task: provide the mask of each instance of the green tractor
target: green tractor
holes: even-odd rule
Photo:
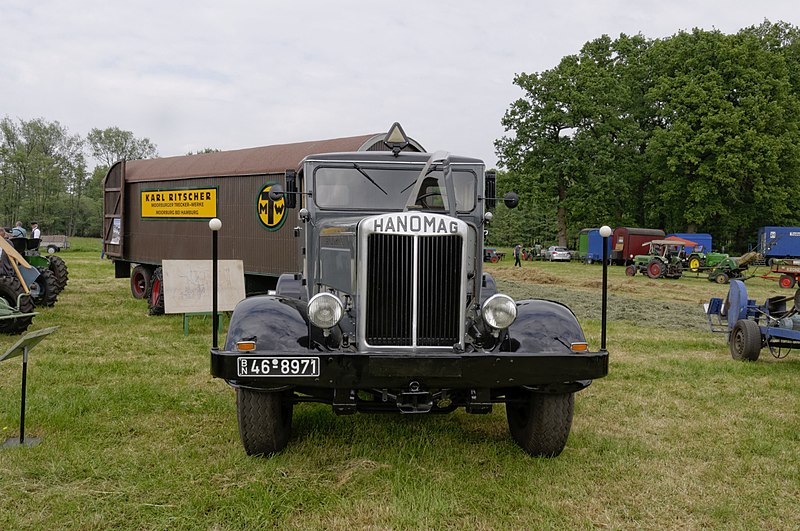
[[[730,257],[726,255],[724,259],[714,265],[708,267],[708,280],[720,284],[726,284],[732,279],[739,279],[744,277],[744,271],[746,271],[751,263],[753,263],[761,257],[759,253],[752,251],[738,257]]]
[[[25,268],[21,270],[25,283],[30,290],[33,301],[36,306],[52,307],[57,300],[58,294],[65,288],[68,281],[68,271],[65,262],[59,257],[52,255],[45,257],[41,256],[39,252],[40,239],[11,238],[10,241],[14,249],[32,268]]]
[[[685,268],[695,273],[708,268],[713,268],[729,258],[729,254],[706,251],[702,245],[699,245],[694,247],[693,251],[685,258],[684,263]]]
[[[38,276],[38,272],[24,259],[8,241],[0,236],[0,333],[7,334],[18,334],[26,331],[35,315],[33,299],[25,279],[26,275],[30,278]]]
[[[685,255],[685,243],[672,240],[651,240],[649,244],[648,255],[635,255],[633,263],[627,266],[625,271],[627,276],[634,276],[638,272],[646,275],[653,279],[662,278],[679,279],[683,274]]]

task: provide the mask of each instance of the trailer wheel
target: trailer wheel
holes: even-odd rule
[[[729,277],[726,273],[722,272],[717,274],[714,277],[714,281],[718,284],[727,284],[729,281]]]
[[[54,255],[46,257],[49,262],[49,270],[53,273],[57,286],[57,292],[60,293],[66,286],[68,282],[68,269],[63,259]]]
[[[49,269],[39,269],[39,275],[35,281],[29,286],[30,294],[35,306],[44,307],[52,307],[56,303],[58,294],[55,277]]]
[[[794,287],[796,283],[795,277],[793,276],[784,274],[780,276],[779,283],[779,287],[786,289],[790,289]]]
[[[657,260],[653,260],[648,264],[647,268],[647,272],[648,276],[652,279],[656,279],[662,277],[664,274],[665,269],[663,264]]]
[[[133,270],[131,274],[131,280],[130,278],[132,296],[136,299],[141,299],[148,296],[151,285],[152,270],[142,265],[137,265]]]
[[[517,444],[530,455],[537,456],[555,457],[561,453],[565,446],[570,432],[574,408],[574,393],[550,394],[540,394],[521,389],[509,396],[509,401],[506,406],[507,417],[510,433]]]
[[[56,246],[51,244],[47,246],[47,251],[49,254],[53,254],[59,251],[60,250],[59,247]]]
[[[241,388],[237,388],[237,414],[240,438],[245,450],[248,455],[269,455],[282,451],[287,445],[290,437],[293,409],[293,405],[287,392],[265,392]]]
[[[761,335],[759,327],[755,321],[747,319],[740,319],[736,323],[733,329],[729,340],[730,350],[733,360],[754,361],[758,359],[761,348]]]
[[[625,271],[626,276],[632,277],[636,275],[637,270],[635,266],[633,265],[630,265],[626,266]]]
[[[22,286],[16,277],[0,277],[0,296],[7,304],[11,308],[16,308],[19,295],[24,293]],[[5,319],[0,319],[0,333],[9,334],[18,334],[26,331],[32,322],[33,316]],[[34,305],[30,296],[24,295],[19,300],[19,307],[18,309],[20,313],[32,313],[34,310]]]
[[[163,278],[162,267],[157,267],[154,271],[151,278],[151,284],[150,293],[148,298],[149,308],[149,315],[160,315],[164,314]]]

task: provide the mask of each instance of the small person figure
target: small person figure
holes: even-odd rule
[[[36,239],[42,238],[41,237],[41,232],[38,226],[38,222],[31,222],[31,238]]]
[[[11,233],[12,238],[20,237],[21,238],[27,238],[27,231],[23,226],[21,221],[17,221],[15,226],[12,230]]]
[[[521,256],[521,245],[517,244],[514,249],[514,255],[515,261],[514,266],[516,267],[517,266],[521,267],[520,254]]]

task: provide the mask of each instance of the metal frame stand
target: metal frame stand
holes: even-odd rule
[[[12,437],[6,440],[0,447],[1,448],[10,448],[23,446],[28,447],[32,447],[37,445],[41,442],[41,438],[37,437],[33,437],[25,438],[25,420],[26,402],[27,370],[29,351],[34,347],[48,335],[55,331],[59,327],[52,327],[28,333],[24,336],[0,357],[0,361],[13,358],[21,355],[23,359],[22,368],[21,398],[20,415],[20,432],[19,437]]]

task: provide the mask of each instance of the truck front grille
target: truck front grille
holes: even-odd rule
[[[383,234],[371,234],[368,239],[366,272],[367,306],[361,313],[366,322],[366,342],[374,346],[399,346],[403,347],[426,346],[451,347],[462,340],[459,336],[462,309],[460,305],[463,260],[462,251],[462,237],[458,235],[440,235],[422,236]]]

